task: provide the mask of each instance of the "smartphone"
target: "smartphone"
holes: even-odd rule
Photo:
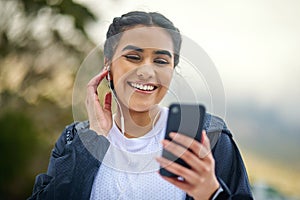
[[[200,142],[201,142],[203,126],[205,114],[205,107],[200,104],[171,104],[169,108],[165,138],[171,141],[169,134],[171,132],[176,132],[190,137]],[[164,149],[163,148],[162,156],[181,165],[185,167],[190,168],[190,166],[179,157],[178,157]],[[160,168],[160,174],[164,176],[173,177],[177,177],[179,176],[168,171],[164,168]]]

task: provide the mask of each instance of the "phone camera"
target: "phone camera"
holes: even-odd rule
[[[177,114],[179,112],[179,108],[177,107],[173,107],[171,110],[173,114]]]

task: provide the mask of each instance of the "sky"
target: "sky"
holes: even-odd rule
[[[203,48],[214,63],[221,77],[225,91],[227,103],[231,104],[237,101],[253,101],[261,106],[273,109],[279,112],[282,117],[287,117],[296,124],[300,116],[298,103],[300,99],[300,29],[300,0],[254,0],[236,1],[232,0],[224,1],[220,0],[216,1],[192,0],[181,1],[167,0],[84,0],[76,0],[89,6],[101,19],[97,23],[87,27],[88,32],[94,41],[99,44],[103,43],[107,28],[114,17],[133,10],[156,11],[166,15],[181,30],[182,34],[194,41]]]

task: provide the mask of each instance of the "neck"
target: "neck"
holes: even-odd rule
[[[125,133],[124,132],[125,137],[130,138],[135,138],[143,136],[151,130],[158,119],[159,117],[160,111],[159,106],[156,105],[156,106],[151,109],[147,111],[139,112],[125,108],[123,107],[125,106],[119,106],[121,107],[124,119]],[[120,108],[118,108],[115,119],[116,124],[121,131],[121,113]]]

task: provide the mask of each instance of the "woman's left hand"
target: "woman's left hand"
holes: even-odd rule
[[[160,164],[162,168],[163,167],[167,170],[183,178],[183,180],[181,180],[174,178],[163,176],[161,177],[163,178],[186,192],[188,195],[192,196],[195,200],[198,199],[208,200],[217,190],[220,186],[215,174],[215,162],[211,152],[210,142],[204,130],[202,133],[202,144],[194,139],[189,137],[182,134],[170,133],[170,136],[175,143],[168,140],[163,140],[162,143],[164,148],[168,151],[184,160],[191,168],[189,169],[178,164],[174,162],[162,157],[158,157],[157,160]],[[188,147],[191,151],[187,150]]]

